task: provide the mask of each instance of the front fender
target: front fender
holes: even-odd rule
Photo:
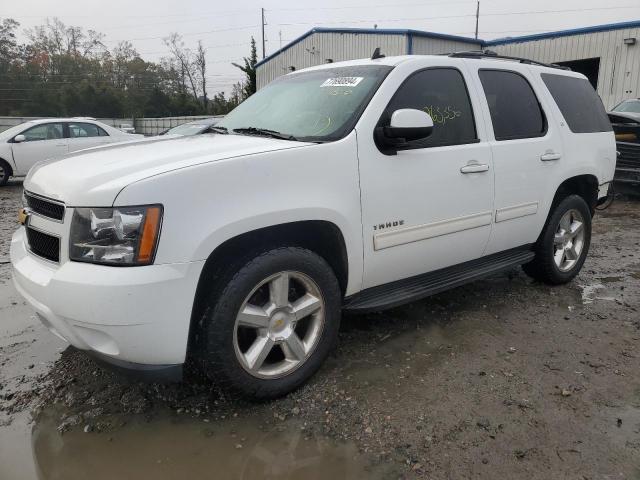
[[[263,228],[298,221],[327,221],[337,226],[344,238],[349,264],[348,293],[359,289],[362,281],[362,228],[358,163],[355,132],[339,141],[308,146],[303,149],[291,149],[265,152],[183,168],[144,179],[130,184],[119,193],[114,205],[134,205],[160,203],[164,206],[164,219],[155,263],[175,263],[205,260],[221,244],[239,235]]]

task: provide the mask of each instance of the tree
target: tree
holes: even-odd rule
[[[203,106],[206,113],[208,107],[208,103],[206,87],[206,51],[203,46],[201,41],[198,41],[198,48],[196,53],[194,62],[199,76],[199,81],[200,87],[202,94]]]
[[[183,81],[183,89],[186,93],[185,83],[188,82],[191,89],[191,93],[196,101],[198,100],[198,90],[196,87],[196,65],[191,51],[185,47],[182,37],[176,33],[172,33],[169,37],[164,39],[164,43],[169,49],[178,65]]]
[[[250,46],[250,57],[244,57],[244,65],[240,65],[234,62],[233,65],[243,71],[247,77],[243,85],[243,89],[242,101],[256,92],[256,75],[257,53],[255,38],[252,35]]]
[[[26,42],[20,43],[17,39],[18,22],[8,18],[0,18],[0,71],[3,86],[0,90],[0,115],[31,116],[76,116],[114,117],[225,114],[243,99],[242,85],[236,85],[231,98],[225,97],[224,93],[208,92],[206,50],[199,41],[195,53],[186,48],[180,36],[175,34],[165,40],[173,55],[158,62],[148,62],[142,59],[132,42],[122,42],[112,49],[105,47],[102,33],[66,25],[56,17],[26,31]]]

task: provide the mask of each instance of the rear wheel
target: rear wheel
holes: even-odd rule
[[[200,323],[198,356],[206,374],[214,381],[244,395],[260,399],[267,399],[279,397],[299,387],[316,372],[336,342],[340,319],[341,295],[337,279],[326,261],[316,254],[306,249],[290,247],[275,249],[258,255],[233,269],[217,281],[221,288],[212,288],[213,293],[207,301],[208,305]]]
[[[523,267],[526,273],[538,280],[551,284],[562,284],[571,281],[580,271],[584,263],[589,249],[591,238],[591,211],[583,198],[577,195],[571,195],[562,200],[554,209],[535,248],[536,255],[533,261]]]
[[[11,169],[8,163],[0,158],[0,186],[2,186],[6,185],[11,175]]]

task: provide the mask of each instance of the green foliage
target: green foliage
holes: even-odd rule
[[[246,81],[244,82],[242,94],[242,101],[257,91],[256,74],[257,52],[255,39],[251,36],[250,57],[244,57],[244,65],[233,63],[233,65],[243,71],[246,75]]]
[[[0,115],[40,116],[147,117],[217,114],[226,114],[242,100],[237,93],[238,86],[234,86],[234,93],[228,98],[221,92],[207,100],[204,82],[200,85],[205,94],[203,99],[186,91],[184,73],[171,59],[158,63],[144,61],[130,43],[124,41],[110,51],[103,43],[103,35],[91,30],[85,31],[78,27],[68,27],[57,19],[26,31],[28,40],[25,44],[18,44],[16,34],[20,24],[11,18],[0,19]],[[196,64],[204,78],[206,66],[203,59]],[[252,59],[255,55],[255,43],[252,38]],[[252,87],[255,92],[255,68]]]

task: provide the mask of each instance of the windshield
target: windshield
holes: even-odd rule
[[[21,124],[20,124],[0,132],[0,136],[7,139],[12,138],[16,135],[21,133],[28,128],[36,124],[37,123],[26,122]]]
[[[624,101],[616,106],[612,111],[621,112],[636,113],[640,114],[640,100],[627,100],[629,101]]]
[[[201,124],[187,123],[172,128],[165,133],[167,134],[190,135],[195,135],[201,133],[211,126],[207,124]]]
[[[332,141],[343,137],[353,128],[360,115],[384,78],[392,67],[381,65],[366,65],[318,70],[287,75],[276,80],[247,99],[222,120],[217,126],[224,127],[230,132],[236,129],[252,128],[278,132],[302,141]]]

